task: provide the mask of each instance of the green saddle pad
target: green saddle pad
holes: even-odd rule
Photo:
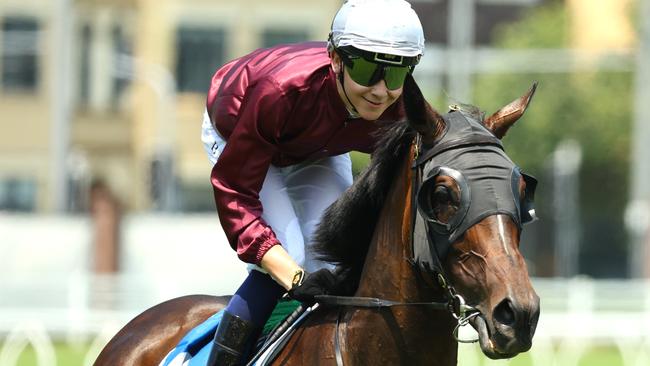
[[[266,323],[263,329],[262,334],[267,335],[285,319],[289,315],[302,304],[298,301],[290,299],[281,299],[276,306],[271,315],[269,319]]]

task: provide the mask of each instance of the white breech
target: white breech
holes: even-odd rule
[[[294,260],[309,273],[322,268],[333,268],[332,264],[317,260],[312,250],[312,235],[325,209],[337,199],[353,182],[350,157],[348,153],[285,167],[270,166],[259,194],[263,209],[262,219],[272,228],[280,242]],[[202,140],[210,162],[214,165],[227,142],[212,126],[206,110],[202,126]]]

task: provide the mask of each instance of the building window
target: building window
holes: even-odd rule
[[[79,101],[82,106],[87,106],[90,101],[90,89],[91,67],[91,56],[92,34],[92,29],[90,25],[86,24],[81,28],[80,47],[80,63],[79,96]]]
[[[2,59],[1,63],[2,67],[2,86],[4,90],[27,91],[32,91],[36,89],[38,82],[38,67],[37,63],[38,41],[39,34],[37,21],[33,18],[21,17],[8,17],[2,20]]]
[[[177,55],[176,74],[178,91],[183,92],[193,92],[206,93],[209,87],[211,77],[217,68],[221,66],[224,62],[225,48],[225,32],[221,29],[208,28],[180,27],[177,32]]]
[[[131,43],[120,25],[115,25],[111,31],[112,44],[115,62],[115,69],[122,68],[132,69],[131,60],[132,51],[131,48]],[[111,95],[111,107],[115,110],[119,109],[122,103],[122,97],[130,81],[118,72],[117,75],[113,72]]]
[[[280,44],[295,43],[303,42],[308,40],[309,38],[308,32],[304,30],[290,30],[270,29],[266,29],[262,34],[262,47],[269,47]]]
[[[34,180],[13,178],[6,178],[4,179],[0,179],[0,211],[32,212],[35,210],[36,192],[36,185]]]

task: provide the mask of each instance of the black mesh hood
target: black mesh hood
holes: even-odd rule
[[[498,214],[508,215],[521,228],[522,222],[519,192],[519,181],[522,173],[505,153],[500,141],[480,122],[470,115],[459,111],[454,111],[445,115],[446,129],[430,149],[424,152],[422,157],[416,164],[423,166],[422,175],[422,183],[418,192],[418,213],[416,220],[414,239],[414,253],[418,262],[427,262],[434,267],[439,265],[434,259],[435,254],[439,258],[444,258],[450,245],[475,224],[488,216]],[[427,190],[432,188],[435,178],[439,174],[451,176],[459,185],[461,192],[461,206],[448,223],[442,224],[431,219],[432,214],[426,208]],[[435,248],[428,247],[427,242],[434,242]],[[434,248],[437,254],[430,251]],[[428,235],[431,240],[425,240]]]

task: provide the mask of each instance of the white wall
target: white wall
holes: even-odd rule
[[[167,279],[192,289],[196,288],[192,280],[200,276],[208,286],[203,290],[212,293],[226,293],[233,290],[245,275],[245,268],[228,244],[215,215],[147,215],[127,216],[122,223],[120,254],[120,274],[127,276],[136,276],[156,282],[160,279]],[[90,219],[84,216],[48,216],[10,215],[0,213],[0,278],[4,280],[21,277],[54,277],[86,272],[91,269],[92,231]]]
[[[200,292],[211,294],[231,294],[243,280],[246,274],[246,266],[237,258],[236,254],[230,247],[222,231],[216,214],[212,215],[182,215],[158,216],[146,215],[130,216],[124,221],[123,234],[123,249],[120,258],[124,274],[137,276],[154,283],[165,282],[176,287],[169,294],[187,292],[187,293]]]
[[[246,276],[246,266],[239,261],[223,235],[216,215],[155,216],[151,215],[127,216],[123,222],[120,256],[120,273],[113,276],[96,276],[91,273],[92,233],[90,219],[80,216],[37,216],[0,214],[0,333],[5,333],[23,322],[38,321],[49,331],[59,334],[74,332],[97,332],[107,324],[121,325],[138,313],[151,306],[174,297],[199,293],[215,295],[232,294]]]

